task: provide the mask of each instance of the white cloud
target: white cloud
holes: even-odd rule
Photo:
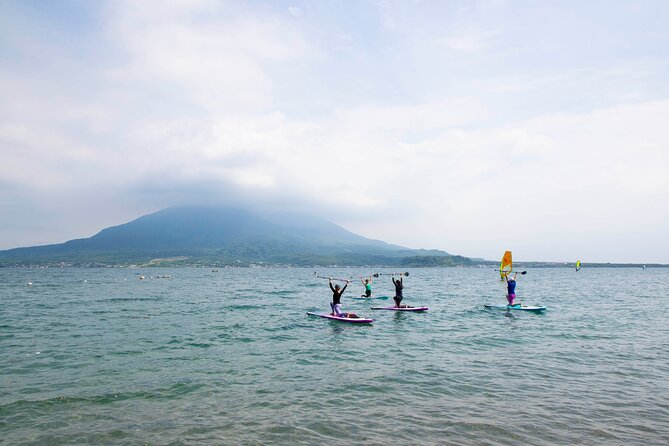
[[[651,98],[654,76],[665,64],[655,59],[567,67],[541,74],[508,68],[525,49],[496,56],[505,63],[490,65],[489,53],[503,44],[513,29],[494,29],[461,13],[428,43],[421,40],[430,34],[413,26],[427,21],[427,29],[440,29],[440,17],[393,14],[392,5],[383,10],[382,31],[360,25],[356,29],[323,19],[317,6],[310,7],[308,18],[296,5],[278,12],[207,2],[111,3],[101,16],[105,57],[96,58],[36,35],[28,48],[54,48],[57,53],[39,52],[40,71],[14,60],[0,72],[0,213],[29,216],[45,223],[29,239],[16,216],[0,247],[74,238],[176,202],[233,196],[239,200],[295,202],[316,207],[332,219],[368,236],[415,247],[441,248],[458,254],[495,258],[505,249],[513,249],[518,259],[572,260],[576,256],[593,261],[668,261],[668,207],[660,205],[669,192],[666,123],[669,117],[669,101]],[[504,11],[507,5],[493,2],[467,11]],[[443,55],[444,44],[456,53],[454,62]],[[478,72],[491,67],[505,67],[501,71]],[[319,113],[305,112],[316,102]],[[80,225],[69,224],[75,214]]]
[[[447,47],[455,51],[467,53],[479,53],[489,49],[491,43],[497,35],[497,33],[489,31],[483,32],[469,31],[467,32],[459,32],[452,36],[445,38],[444,42]]]
[[[109,25],[107,31],[110,39],[129,55],[129,63],[110,71],[112,80],[130,83],[147,83],[170,90],[169,94],[184,95],[192,105],[203,107],[209,112],[247,111],[272,106],[273,83],[267,65],[299,59],[310,50],[301,35],[288,24],[273,16],[246,16],[220,10],[208,2],[190,4],[180,2],[151,4],[150,8],[139,8],[133,3],[111,3]]]
[[[313,203],[325,199],[340,222],[375,236],[415,246],[438,247],[465,254],[475,250],[490,258],[505,240],[524,247],[525,258],[546,258],[545,251],[550,248],[554,259],[569,258],[570,251],[561,252],[561,245],[576,250],[569,240],[582,240],[581,232],[610,239],[623,238],[631,231],[648,226],[636,217],[649,211],[669,189],[664,171],[669,162],[663,148],[668,142],[662,126],[669,114],[669,102],[661,101],[605,109],[586,114],[552,115],[485,130],[439,129],[433,117],[435,105],[340,110],[328,119],[311,122],[291,120],[277,113],[254,119],[209,121],[194,137],[190,128],[185,139],[172,132],[152,142],[157,147],[168,147],[170,155],[160,169],[196,171],[195,178],[215,178],[288,192]],[[440,131],[427,138],[408,142],[400,142],[417,131],[436,128]],[[181,141],[198,141],[198,146],[171,151],[169,144]],[[607,252],[623,261],[626,255],[612,243]],[[654,209],[653,218],[667,223],[667,210]],[[401,227],[426,226],[420,231],[403,231]],[[656,256],[667,247],[656,243]],[[413,115],[427,117],[421,126]],[[212,165],[237,167],[212,170]],[[367,122],[363,129],[354,123]],[[388,214],[398,222],[387,221]],[[450,123],[446,111],[444,124]]]
[[[631,253],[629,239],[635,234],[635,243],[644,245],[643,252],[653,259],[660,259],[669,247],[666,241],[657,239],[653,228],[669,224],[669,210],[660,204],[669,191],[669,180],[665,173],[669,160],[669,155],[664,149],[669,142],[662,125],[669,116],[669,101],[656,101],[647,103],[609,108],[585,114],[555,115],[514,123],[513,127],[492,128],[484,131],[467,132],[456,130],[414,148],[431,156],[417,156],[402,168],[414,182],[413,186],[386,192],[407,202],[420,203],[416,222],[430,220],[432,231],[412,231],[413,246],[440,246],[455,251],[494,257],[494,248],[498,250],[510,244],[521,248],[525,259],[569,259],[570,253],[580,252],[592,259],[624,261]],[[399,228],[383,228],[385,238],[399,232]],[[413,204],[402,204],[408,211]]]

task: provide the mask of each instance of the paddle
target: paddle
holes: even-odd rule
[[[382,273],[374,274],[375,277],[377,277],[380,275],[392,275],[409,276],[409,272],[405,272],[403,273]]]
[[[527,272],[528,271],[524,271],[520,272],[517,272],[517,274],[525,275]],[[501,270],[495,269],[495,271],[499,271]],[[512,274],[510,271],[509,274]]]
[[[352,281],[350,279],[338,278],[328,277],[324,276],[320,276],[315,272],[314,271],[314,275],[316,278],[325,279],[339,281],[348,282]]]

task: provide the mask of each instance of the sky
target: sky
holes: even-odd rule
[[[669,263],[669,26],[669,2],[663,1],[328,1],[0,1],[0,249],[55,243],[86,236],[169,206],[194,203],[223,203],[314,212],[358,234],[413,248],[434,248],[470,257],[498,259],[506,249],[514,252],[514,260]]]

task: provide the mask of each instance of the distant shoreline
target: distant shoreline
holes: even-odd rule
[[[499,264],[494,261],[487,261],[483,263],[470,265],[422,265],[418,266],[408,265],[311,265],[255,263],[241,264],[227,264],[175,263],[163,263],[151,261],[143,264],[107,264],[94,262],[78,264],[45,263],[25,264],[6,264],[0,263],[0,269],[11,269],[15,268],[36,269],[92,268],[138,269],[155,268],[174,268],[227,269],[282,268],[290,268],[313,269],[323,268],[334,269],[357,269],[364,268],[369,269],[373,268],[384,269],[400,269],[404,268],[413,269],[429,268],[433,269],[454,268],[481,269],[495,269]],[[644,264],[630,263],[590,263],[581,265],[583,269],[596,268],[669,268],[669,264],[649,263]],[[514,271],[520,271],[526,269],[574,269],[574,265],[561,262],[519,262],[514,264]]]

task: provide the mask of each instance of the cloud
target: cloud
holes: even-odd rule
[[[513,249],[519,259],[564,260],[578,256],[589,261],[666,261],[668,210],[658,205],[669,192],[665,130],[669,108],[657,75],[667,64],[660,58],[606,60],[595,65],[572,44],[554,53],[543,35],[536,42],[496,17],[513,18],[515,9],[503,2],[483,2],[464,9],[445,4],[423,9],[389,3],[362,6],[352,21],[344,22],[326,6],[311,5],[305,15],[299,5],[282,8],[202,2],[112,2],[94,14],[101,25],[101,33],[62,25],[62,33],[24,33],[23,25],[2,31],[14,45],[0,73],[0,213],[13,216],[4,223],[0,247],[76,238],[172,204],[221,201],[312,210],[367,236],[414,247],[441,248],[458,254],[493,258],[506,249]],[[574,56],[562,69],[544,60],[562,51]],[[32,24],[36,29],[53,30],[52,22]],[[520,24],[537,17],[533,9],[520,18]],[[77,45],[66,30],[76,29]]]
[[[444,39],[444,42],[447,47],[455,51],[467,53],[477,53],[482,52],[487,49],[497,35],[497,33],[489,31],[483,32],[470,31],[468,32],[459,32],[452,36]]]
[[[116,82],[131,84],[151,84],[152,88],[169,89],[171,94],[183,95],[186,104],[216,113],[245,111],[272,106],[273,81],[268,69],[271,64],[293,61],[305,56],[309,49],[299,32],[278,17],[267,15],[242,15],[228,8],[219,8],[218,3],[204,2],[186,3],[180,2],[156,3],[148,2],[138,9],[134,3],[112,2],[108,10],[109,19],[107,30],[108,37],[127,57],[127,62],[111,70],[109,76]]]
[[[299,197],[300,203],[313,204],[326,200],[332,218],[365,234],[415,246],[436,246],[463,253],[479,249],[485,257],[509,239],[526,250],[526,258],[546,258],[540,253],[549,248],[557,260],[570,255],[553,245],[557,239],[574,251],[577,247],[564,241],[568,239],[582,240],[581,230],[613,240],[648,224],[637,221],[635,213],[652,207],[669,189],[663,167],[669,164],[662,148],[668,142],[662,126],[669,112],[669,101],[657,101],[609,108],[590,113],[549,115],[504,126],[465,131],[466,119],[449,121],[444,104],[403,107],[374,107],[337,110],[330,118],[312,122],[289,119],[277,113],[252,120],[213,120],[194,134],[192,129],[183,130],[189,136],[182,138],[172,131],[161,138],[154,135],[153,146],[170,150],[170,157],[156,163],[183,180],[189,178],[206,182],[201,190],[215,190],[212,184],[223,183],[247,189],[260,188],[263,195]],[[197,148],[171,149],[169,144],[181,141],[198,141]],[[400,241],[396,238],[403,228],[424,226],[429,229],[402,234]],[[433,117],[434,110],[441,110],[445,118],[441,128]],[[653,217],[667,223],[668,213],[657,209]],[[607,251],[623,260],[625,254],[611,245]],[[648,249],[660,256],[662,247],[652,248],[648,239]],[[426,116],[421,124],[411,116]],[[527,234],[534,234],[527,246],[524,240]],[[422,138],[415,138],[416,132],[426,132]],[[355,125],[360,122],[368,123],[362,129]]]
[[[570,253],[579,252],[599,261],[630,258],[630,237],[649,258],[659,259],[669,246],[658,238],[654,229],[669,222],[669,210],[656,205],[669,190],[669,181],[663,172],[669,161],[669,157],[663,149],[669,141],[662,127],[669,111],[669,101],[653,101],[647,103],[607,108],[590,113],[549,115],[505,126],[470,132],[455,130],[413,147],[419,152],[404,169],[417,184],[412,189],[415,196],[402,199],[421,202],[415,221],[429,220],[431,228],[440,227],[441,231],[412,231],[413,245],[424,246],[440,245],[456,252],[480,252],[482,256],[493,257],[490,247],[516,246],[524,259],[568,259]],[[387,236],[400,228],[385,228]],[[412,226],[405,218],[403,225]],[[391,195],[402,196],[398,190]]]

